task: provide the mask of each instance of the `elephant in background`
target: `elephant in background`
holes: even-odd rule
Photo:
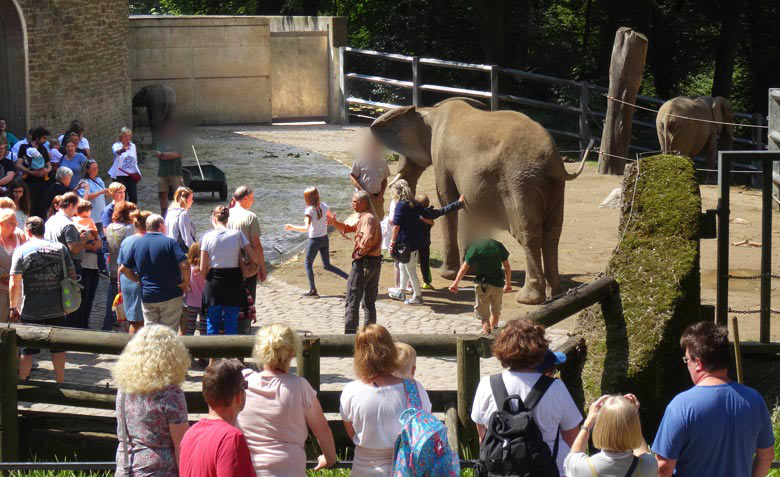
[[[450,98],[431,107],[402,107],[386,112],[371,124],[371,133],[384,145],[402,155],[397,179],[404,178],[414,190],[420,176],[427,167],[433,165],[438,198],[441,204],[453,203],[462,193],[465,197],[465,213],[461,214],[460,240],[468,245],[470,237],[487,236],[493,228],[508,229],[525,251],[527,268],[525,282],[517,297],[518,303],[539,304],[546,299],[546,284],[550,286],[553,295],[560,292],[560,280],[558,268],[558,246],[563,222],[565,182],[576,178],[584,167],[584,159],[575,175],[567,172],[552,137],[542,126],[525,115],[514,111],[485,111],[482,102],[464,98]],[[444,260],[442,277],[453,279],[459,267],[461,256],[458,243],[459,213],[443,216]]]
[[[133,115],[137,113],[136,108],[145,108],[147,113],[148,122],[152,135],[153,144],[157,143],[158,135],[161,128],[164,124],[171,121],[176,108],[176,95],[173,89],[168,86],[161,84],[143,86],[133,97],[132,101]]]
[[[688,157],[703,156],[706,160],[707,168],[717,169],[718,138],[722,149],[731,149],[733,145],[733,126],[680,118],[673,115],[705,120],[730,123],[734,123],[734,114],[731,103],[724,97],[714,97],[700,96],[695,98],[681,97],[676,97],[665,102],[659,110],[656,120],[658,138],[662,152],[669,153],[677,152]]]

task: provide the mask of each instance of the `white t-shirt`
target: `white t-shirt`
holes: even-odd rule
[[[319,219],[315,206],[308,206],[305,210],[304,216],[309,216],[311,220],[309,229],[308,230],[308,236],[311,238],[319,238],[327,235],[327,220],[326,215],[329,207],[324,203],[320,203],[321,215]]]
[[[119,176],[126,176],[136,172],[140,175],[137,160],[137,150],[135,144],[131,142],[127,150],[120,154],[119,151],[123,149],[123,144],[121,142],[117,142],[112,145],[112,152],[114,156],[114,162],[108,172],[109,176],[115,179]]]
[[[633,460],[633,452],[617,452],[603,451],[590,457],[591,462],[599,477],[625,477]],[[569,453],[564,464],[566,477],[593,477],[586,453]],[[658,465],[654,456],[648,453],[640,456],[632,477],[656,477],[658,472]]]
[[[29,143],[26,138],[23,138],[14,145],[11,150],[15,157],[18,157],[19,149],[20,151],[21,146],[25,144],[29,144]]]
[[[403,382],[389,386],[375,386],[356,380],[345,385],[340,398],[340,412],[342,419],[346,422],[351,422],[355,432],[353,439],[354,444],[371,449],[393,449],[396,438],[402,429],[399,419],[402,412],[408,408]],[[417,387],[423,409],[430,412],[431,408],[431,403],[427,393],[421,384],[417,381]]]
[[[216,229],[204,234],[201,240],[201,249],[208,252],[210,268],[237,268],[239,259],[240,249],[249,245],[248,239],[239,231],[232,229]]]
[[[89,140],[88,142],[87,138],[82,136],[77,146],[78,150],[79,149],[87,150],[90,149]],[[64,137],[64,135],[60,135],[58,138],[59,143],[62,144]]]
[[[578,426],[582,420],[582,416],[580,412],[562,381],[557,379],[551,385],[531,412],[535,422],[540,430],[543,438],[552,453],[558,430],[569,430]],[[490,385],[490,376],[486,376],[481,379],[477,389],[471,414],[472,421],[487,427],[491,416],[497,409]],[[542,374],[535,372],[518,372],[505,370],[501,373],[508,395],[518,395],[524,400]],[[560,437],[557,458],[557,464],[561,474],[564,475],[564,461],[570,449],[566,442]]]

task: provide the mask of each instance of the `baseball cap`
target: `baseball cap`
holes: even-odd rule
[[[543,373],[550,369],[552,366],[564,363],[566,362],[567,358],[565,354],[561,352],[556,352],[548,349],[541,363],[535,367],[537,372]]]

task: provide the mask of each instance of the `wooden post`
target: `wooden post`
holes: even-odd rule
[[[491,64],[490,71],[490,84],[491,94],[490,101],[491,111],[497,111],[499,108],[499,84],[497,66]]]
[[[645,36],[626,27],[622,27],[617,31],[613,48],[609,73],[610,81],[608,96],[634,105],[642,79],[648,45],[648,41]],[[623,175],[626,161],[609,155],[627,157],[630,144],[634,107],[608,99],[606,117],[604,125],[599,161],[598,172],[602,174]]]
[[[589,117],[589,83],[583,80],[580,95],[580,122],[579,126],[580,132],[580,149],[585,150],[590,140]]]
[[[736,316],[732,316],[732,324],[734,345],[735,357],[735,363],[737,378],[738,383],[743,384],[743,378],[742,359],[741,354],[739,332],[738,323],[738,319]]]
[[[478,349],[479,339],[459,339],[456,344],[457,370],[457,405],[459,425],[458,432],[462,449],[469,449],[471,458],[479,454],[479,439],[474,422],[469,418],[475,394],[480,378],[480,359]]]
[[[17,359],[18,349],[15,329],[2,328],[0,332],[0,461],[7,462],[15,462],[19,460],[19,432],[17,408],[18,403],[17,394],[17,381],[18,377],[17,366]]]
[[[777,133],[780,132],[780,88],[769,88],[768,103],[768,121],[769,127],[767,137],[767,150],[774,151],[780,150],[780,142]],[[777,184],[773,184],[772,187],[774,198],[780,200],[780,188]],[[773,172],[780,175],[780,162],[773,162]],[[773,208],[777,208],[776,204]]]
[[[349,124],[348,94],[347,83],[345,75],[345,47],[339,47],[339,85],[343,99],[341,109],[341,118],[342,124]]]
[[[459,420],[457,406],[455,403],[450,403],[446,405],[445,418],[445,424],[447,428],[447,435],[450,446],[454,452],[459,452],[460,448],[460,443],[458,433],[459,428],[458,424]]]
[[[419,63],[419,57],[415,55],[412,59],[412,96],[413,106],[417,107],[421,107],[421,93],[420,86]]]
[[[320,386],[320,338],[303,338],[301,341],[301,347],[296,357],[296,362],[297,372],[299,376],[304,377],[315,390],[319,392]]]

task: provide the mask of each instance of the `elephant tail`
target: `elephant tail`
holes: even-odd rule
[[[560,155],[558,161],[554,161],[552,162],[557,165],[553,168],[551,175],[555,178],[561,180],[568,181],[576,179],[581,174],[584,169],[587,158],[594,144],[594,140],[591,139],[581,159],[580,164],[576,172],[570,173],[567,171],[562,160],[560,160]]]

